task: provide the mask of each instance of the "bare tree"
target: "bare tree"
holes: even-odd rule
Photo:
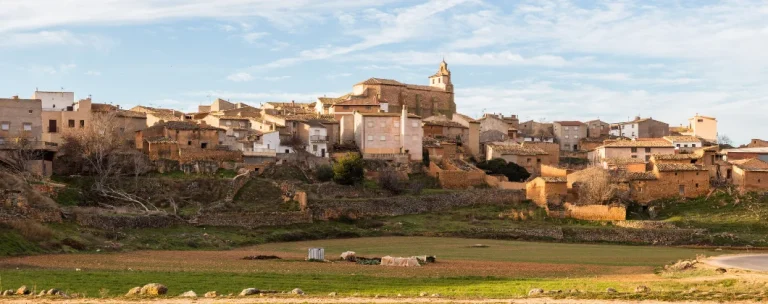
[[[22,133],[0,145],[0,162],[5,170],[26,180],[40,178],[39,174],[32,169],[31,164],[33,160],[40,160],[45,155],[39,146],[40,142],[28,137]]]
[[[612,182],[612,177],[610,173],[600,168],[587,168],[589,169],[582,170],[578,179],[578,203],[583,205],[586,204],[602,204],[622,199],[623,194],[618,185]]]
[[[723,135],[719,135],[717,139],[717,143],[720,145],[732,146],[732,142],[733,143],[729,136],[722,134]]]
[[[93,114],[89,125],[84,128],[72,130],[63,134],[64,143],[60,151],[73,159],[77,159],[81,166],[80,170],[91,174],[94,178],[93,190],[98,194],[104,197],[130,203],[146,211],[151,211],[150,207],[156,211],[159,210],[146,200],[136,195],[127,192],[116,185],[116,178],[125,173],[133,170],[135,175],[144,164],[133,158],[130,153],[130,147],[125,146],[125,141],[121,138],[115,112]],[[107,207],[113,207],[108,205],[101,203]],[[138,181],[138,175],[135,176]]]

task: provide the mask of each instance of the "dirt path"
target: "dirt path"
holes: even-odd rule
[[[768,254],[742,254],[740,255],[729,255],[714,257],[708,259],[704,262],[715,267],[732,268],[736,268],[763,272],[768,271]]]
[[[353,303],[392,304],[420,303],[439,304],[443,303],[468,304],[494,304],[498,303],[531,304],[583,304],[587,303],[598,304],[662,304],[666,303],[685,304],[710,304],[723,303],[716,301],[677,301],[673,302],[650,300],[589,300],[567,299],[534,298],[494,299],[471,300],[426,298],[322,298],[300,297],[295,298],[263,297],[258,298],[194,299],[161,299],[153,300],[143,299],[139,300],[123,299],[111,299],[107,300],[91,299],[50,299],[16,298],[0,299],[0,303],[20,304],[25,303],[49,303],[84,304],[88,303],[127,304],[145,303],[166,304],[181,304],[185,303],[208,304],[229,303],[240,304],[263,303],[298,304],[302,303],[327,304],[338,303],[342,304]],[[755,303],[751,301],[732,301],[731,303]]]

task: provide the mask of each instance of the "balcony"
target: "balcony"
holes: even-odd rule
[[[310,138],[310,142],[313,143],[317,143],[328,142],[328,136],[320,135],[311,135]]]
[[[242,150],[243,156],[256,156],[271,157],[275,157],[276,155],[276,150],[272,149],[261,148],[258,148],[254,149],[247,149],[243,151]]]

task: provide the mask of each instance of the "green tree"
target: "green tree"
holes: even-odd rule
[[[333,178],[336,183],[344,185],[352,185],[363,180],[364,176],[364,164],[362,159],[358,153],[348,153],[343,157],[334,165],[333,170],[334,174]]]
[[[322,165],[318,167],[317,168],[315,174],[316,178],[320,181],[322,182],[326,182],[332,180],[334,177],[334,170],[332,166],[328,165]]]
[[[507,163],[504,159],[498,158],[487,161],[483,161],[477,164],[478,168],[491,172],[491,174],[500,174],[504,175],[511,181],[516,182],[520,182],[524,181],[530,177],[530,173],[524,168],[512,162]]]

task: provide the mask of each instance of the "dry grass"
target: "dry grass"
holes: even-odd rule
[[[15,220],[7,222],[7,225],[21,234],[27,240],[35,242],[39,242],[51,239],[54,235],[54,232],[49,228],[35,221],[31,220]]]

